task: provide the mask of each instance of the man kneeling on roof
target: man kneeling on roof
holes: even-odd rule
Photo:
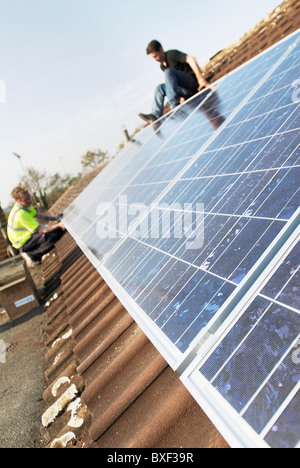
[[[138,116],[148,123],[154,122],[163,115],[164,103],[165,96],[167,97],[172,110],[176,107],[184,100],[189,98],[201,90],[209,86],[209,83],[203,78],[201,70],[196,59],[190,55],[177,50],[172,50],[164,51],[160,42],[156,40],[152,40],[147,46],[146,53],[156,61],[160,63],[160,66],[165,75],[165,82],[156,87],[152,110],[152,114],[146,114],[140,113]]]
[[[53,248],[55,243],[61,238],[64,233],[65,229],[61,222],[51,225],[45,226],[41,226],[37,219],[45,221],[59,221],[63,214],[53,217],[43,213],[39,213],[33,208],[30,195],[27,189],[21,186],[17,186],[12,192],[11,196],[15,199],[15,204],[10,213],[8,219],[7,234],[14,248],[18,249],[29,266],[32,267],[36,264],[40,264],[43,255],[49,252]]]

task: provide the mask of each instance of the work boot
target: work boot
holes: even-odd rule
[[[144,120],[145,121],[150,124],[156,121],[158,119],[152,114],[145,114],[142,113],[138,114],[140,118]]]
[[[37,266],[38,265],[40,265],[40,262],[36,262],[31,259],[28,254],[23,252],[24,253],[21,253],[22,258],[24,259],[28,267],[29,268],[33,268]]]

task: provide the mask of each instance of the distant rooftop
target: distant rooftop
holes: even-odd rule
[[[215,81],[233,70],[244,63],[268,48],[285,37],[300,28],[300,2],[297,0],[285,0],[274,10],[251,29],[247,32],[236,42],[215,54],[210,60],[202,69],[204,75],[209,82]]]

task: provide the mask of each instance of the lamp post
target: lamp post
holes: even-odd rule
[[[14,152],[13,151],[13,155],[17,157],[19,160],[23,171],[25,175],[25,176],[29,176],[28,175],[26,171],[22,161],[21,156]]]

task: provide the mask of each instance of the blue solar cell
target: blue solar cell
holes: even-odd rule
[[[280,417],[273,426],[270,430],[265,439],[271,447],[282,448],[294,448],[299,441],[300,425],[299,419],[300,407],[300,396],[299,391],[283,412]]]
[[[286,259],[280,266],[276,272],[264,287],[261,292],[261,294],[272,299],[276,299],[280,302],[297,310],[300,310],[300,284],[299,280],[300,258],[300,243],[298,243]]]
[[[172,304],[170,304],[172,315],[164,325],[161,325],[162,330],[178,348],[181,352],[185,352],[188,348],[193,340],[197,335],[212,319],[226,300],[234,290],[235,286],[219,278],[213,276],[208,273],[204,274],[198,271],[196,275],[202,275],[201,279],[191,291],[188,290],[193,286],[192,281],[187,290],[187,296],[177,309],[172,310]]]
[[[244,419],[254,428],[257,433],[261,433],[285,401],[294,390],[295,384],[299,378],[297,367],[293,362],[293,350],[288,353],[286,357],[278,367],[271,377],[244,413]],[[288,431],[294,433],[294,438],[300,433],[290,420],[289,424],[293,428]],[[298,440],[297,439],[291,447],[297,444]],[[277,422],[275,427],[279,428],[279,423]]]
[[[222,369],[219,369],[217,375],[211,383],[225,399],[239,412],[243,410],[253,397],[278,363],[280,359],[291,347],[299,335],[300,323],[300,316],[277,304],[273,304],[268,307],[266,312],[262,318],[257,322],[255,327],[235,351]]]

